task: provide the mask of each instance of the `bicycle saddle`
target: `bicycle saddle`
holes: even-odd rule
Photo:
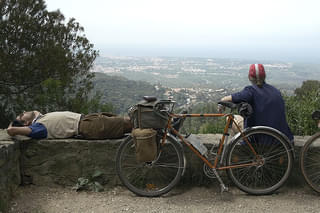
[[[143,99],[148,102],[152,102],[157,100],[158,99],[154,96],[143,96]]]

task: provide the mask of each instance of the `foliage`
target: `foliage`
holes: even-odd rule
[[[83,112],[90,111],[92,107],[99,100],[97,95],[91,103],[88,97],[89,93],[92,88],[92,79],[95,75],[89,71],[98,53],[93,47],[83,33],[84,29],[72,18],[66,23],[63,15],[59,10],[51,12],[47,11],[44,0],[2,0],[0,3],[0,110],[1,126],[7,125],[8,121],[15,116],[15,112],[19,112],[25,110],[37,109],[43,112],[62,110],[69,110],[77,112]]]
[[[129,107],[141,101],[143,97],[147,95],[150,96],[156,96],[159,100],[164,98],[165,89],[161,87],[157,87],[153,85],[146,82],[129,80],[123,77],[114,76],[110,76],[102,73],[95,73],[95,77],[93,80],[94,89],[93,89],[92,93],[98,92],[101,97],[101,103],[111,103],[113,107],[113,111],[118,114],[126,114]]]
[[[155,96],[159,99],[168,98],[164,94],[166,90],[160,85],[153,85],[149,83],[140,81],[135,81],[129,80],[123,77],[116,76],[112,76],[101,73],[95,73],[95,77],[93,81],[94,87],[93,92],[100,92],[102,102],[108,103],[112,103],[114,107],[113,111],[119,114],[125,114],[128,108],[133,105],[141,101],[143,96],[148,95]],[[185,122],[183,127],[182,132],[195,133],[222,133],[225,123],[225,119],[221,118],[187,118]],[[189,113],[213,113],[217,112],[216,103],[200,103],[188,109]],[[175,93],[173,96],[173,100],[179,104],[182,100],[187,98],[186,93]],[[181,111],[181,108],[186,108],[183,106],[176,108],[176,112]]]
[[[290,127],[294,135],[311,135],[318,131],[316,123],[311,117],[312,111],[320,109],[320,81],[310,80],[303,82],[301,88],[297,88],[294,95],[290,96],[284,96],[286,107],[287,120]],[[195,133],[200,133],[204,134],[209,133],[222,133],[225,124],[225,120],[218,118],[188,118],[184,124],[184,128],[186,132]],[[189,109],[189,113],[213,113],[217,112],[216,103],[209,103],[203,104],[198,104]]]
[[[110,76],[100,73],[96,73],[96,78],[94,79],[95,91],[101,90],[102,100],[112,104],[116,107],[115,111],[118,113],[126,113],[128,107],[139,102],[144,95],[153,95],[159,98],[159,99],[164,98],[165,88],[163,88],[158,85],[158,89],[155,89],[155,86],[146,82],[136,81],[132,81],[122,77],[116,76]],[[309,135],[317,131],[315,123],[311,118],[312,111],[320,108],[319,92],[319,88],[314,85],[318,85],[319,81],[308,81],[303,83],[301,88],[296,89],[296,94],[291,96],[284,96],[286,104],[287,118],[290,127],[295,135]],[[225,123],[225,118],[201,118],[187,118],[181,131],[184,133],[204,134],[211,133],[222,133]],[[217,111],[216,102],[209,102],[207,103],[200,103],[193,105],[185,105],[178,107],[176,107],[175,112],[180,112],[184,108],[188,107],[188,113],[216,113]],[[178,104],[184,101],[188,96],[184,90],[182,90],[173,94],[173,98]],[[313,86],[309,86],[310,82]],[[207,101],[202,98],[199,102],[202,100]]]
[[[77,191],[84,190],[90,190],[96,192],[100,192],[104,190],[102,185],[100,184],[98,179],[101,177],[102,177],[103,173],[100,171],[95,171],[93,175],[91,177],[87,178],[82,177],[78,178],[78,180],[76,186],[72,188]]]
[[[223,133],[225,123],[225,119],[221,118],[208,118],[200,117],[198,118],[187,118],[185,122],[184,123],[184,128],[185,132],[197,134],[198,133],[204,134],[213,133]],[[197,114],[206,113],[217,113],[217,104],[215,103],[203,103],[193,106],[191,110],[190,108],[187,113],[193,113]]]
[[[303,82],[301,87],[300,88],[296,88],[294,92],[296,96],[301,97],[305,97],[303,96],[309,95],[307,94],[313,91],[318,90],[320,89],[320,81],[314,80],[308,80]]]
[[[310,135],[314,134],[317,130],[317,126],[315,121],[311,117],[312,112],[320,109],[320,81],[304,81],[302,87],[295,90],[295,95],[291,96],[285,96],[286,108],[287,117],[288,123],[294,135]]]

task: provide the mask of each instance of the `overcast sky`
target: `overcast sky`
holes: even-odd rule
[[[102,54],[113,55],[180,56],[200,56],[232,58],[283,59],[293,59],[302,60],[310,58],[314,60],[320,59],[320,0],[314,0],[177,0],[46,0],[49,11],[60,9],[67,19],[74,17],[85,29],[86,36]]]

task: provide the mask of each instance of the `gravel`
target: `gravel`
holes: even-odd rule
[[[187,213],[199,212],[203,213],[208,212],[235,212],[240,213],[279,212],[284,213],[288,212],[292,213],[297,212],[319,212],[320,207],[319,196],[307,187],[292,188],[286,187],[281,188],[278,192],[272,195],[264,196],[254,196],[248,195],[240,191],[236,187],[231,187],[229,192],[221,194],[218,187],[178,187],[168,194],[161,197],[153,198],[138,197],[123,187],[118,187],[101,192],[93,192],[85,191],[77,192],[69,188],[58,187],[54,188],[31,186],[20,187],[11,203],[10,213],[58,213],[71,212],[84,213],[129,212],[168,213],[172,212],[176,213],[189,212]]]

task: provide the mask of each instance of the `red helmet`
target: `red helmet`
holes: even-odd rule
[[[259,80],[264,80],[266,77],[266,71],[265,73],[264,68],[262,64],[251,64],[249,71],[249,77]]]
[[[255,80],[259,82],[263,82],[264,81],[266,76],[264,66],[261,64],[251,64],[249,71],[249,75],[248,73],[249,78]]]

